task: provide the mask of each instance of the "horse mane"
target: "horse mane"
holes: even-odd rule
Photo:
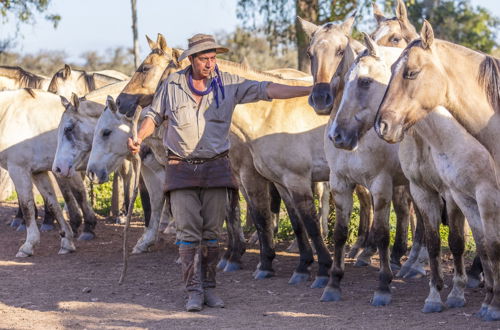
[[[94,74],[89,74],[85,71],[81,71],[84,76],[84,79],[86,83],[88,90],[88,91],[92,91],[96,89],[94,77]]]
[[[310,83],[295,79],[283,79],[279,74],[268,73],[256,70],[248,67],[239,63],[221,59],[217,59],[217,63],[226,68],[221,68],[222,71],[229,72],[243,77],[248,79],[259,80],[267,80],[272,82],[285,84],[292,85],[306,85]]]
[[[30,88],[26,87],[28,88],[23,88],[23,90],[27,92],[32,98],[36,98],[36,96],[35,91],[31,88]]]
[[[489,55],[485,55],[484,59],[481,63],[479,68],[478,79],[479,84],[483,87],[487,96],[488,101],[495,111],[500,111],[500,60]]]
[[[0,66],[0,76],[4,76],[9,78],[18,80],[21,86],[31,88],[41,88],[41,83],[45,78],[27,71],[22,68],[18,66]]]

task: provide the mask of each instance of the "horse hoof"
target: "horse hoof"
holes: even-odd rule
[[[25,224],[21,224],[17,227],[16,231],[19,232],[25,232],[26,230],[26,226]]]
[[[454,297],[448,297],[446,303],[446,305],[450,308],[457,308],[465,306],[465,300],[464,298]]]
[[[224,258],[221,258],[218,264],[217,263],[217,268],[221,270],[224,270],[227,264],[228,260]]]
[[[384,292],[375,292],[372,300],[371,303],[372,306],[385,306],[391,303],[392,297],[390,293]]]
[[[320,299],[321,302],[325,302],[340,301],[341,299],[341,293],[340,289],[338,289],[330,287],[325,287],[325,288],[322,295]]]
[[[468,276],[468,280],[466,286],[468,288],[477,288],[481,286],[482,282],[483,281],[479,278]]]
[[[411,268],[412,267],[403,265],[400,269],[398,273],[395,276],[399,278],[404,278],[406,274],[408,274],[410,272]]]
[[[95,238],[95,234],[94,234],[90,232],[83,232],[78,238],[79,241],[86,241],[93,240]]]
[[[224,268],[223,267],[223,272],[233,272],[237,271],[241,269],[241,265],[239,263],[233,262],[227,262]]]
[[[308,281],[309,275],[308,273],[302,273],[294,272],[288,282],[288,284],[293,285],[294,285]]]
[[[25,242],[19,249],[17,255],[16,253],[16,257],[21,258],[23,258],[28,257],[33,255],[34,251],[33,252],[33,247],[36,243],[35,244],[31,244],[27,242]]]
[[[475,315],[476,316],[480,318],[484,318],[488,311],[488,306],[484,304],[483,303],[480,309]]]
[[[360,251],[360,249],[355,247],[354,247],[348,252],[347,257],[348,258],[353,259],[357,257],[359,255]]]
[[[399,265],[395,263],[390,263],[390,267],[392,272],[397,272],[401,269],[401,265]]]
[[[118,224],[124,225],[126,222],[126,217],[124,216],[119,216],[115,218],[115,223]]]
[[[16,258],[25,258],[31,256],[31,255],[26,253],[22,251],[18,251],[17,255],[16,253]]]
[[[500,320],[500,311],[499,309],[490,307],[491,308],[488,308],[483,318],[484,321],[496,321]]]
[[[61,247],[58,253],[59,254],[67,254],[76,250],[76,248],[72,240],[69,239],[65,237],[61,239]]]
[[[408,279],[418,279],[426,276],[426,273],[424,269],[419,269],[411,268],[409,272],[406,274],[405,274],[403,278]]]
[[[327,276],[316,276],[315,280],[314,281],[311,285],[311,288],[325,288],[329,280],[329,277]]]
[[[431,313],[442,312],[444,309],[444,307],[442,303],[440,302],[426,302],[422,310],[423,313]]]
[[[274,272],[270,271],[262,270],[256,270],[254,273],[254,279],[259,280],[260,280],[272,277],[274,276]]]
[[[354,265],[356,267],[365,267],[370,265],[371,263],[371,261],[361,260],[363,259],[357,259],[357,260]]]
[[[54,230],[54,225],[48,224],[42,224],[40,227],[40,231],[42,232],[46,232]]]
[[[18,218],[14,218],[9,225],[10,225],[10,227],[16,228],[20,226],[22,222],[22,219]]]

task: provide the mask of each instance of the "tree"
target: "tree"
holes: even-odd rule
[[[132,17],[132,21],[133,43],[133,48],[134,60],[135,68],[138,68],[141,62],[140,59],[140,53],[138,37],[137,18],[137,1],[135,0],[131,0]]]
[[[13,45],[13,41],[17,36],[20,25],[24,23],[34,24],[36,22],[35,15],[38,14],[44,13],[48,10],[51,0],[0,0],[0,15],[2,19],[1,25],[10,20],[16,21],[16,35],[7,37],[6,39],[0,41],[0,53]],[[61,19],[61,18],[58,14],[46,14],[44,18],[53,23],[55,29]]]
[[[296,45],[298,50],[298,69],[309,73],[309,60],[306,55],[306,51],[308,44],[307,37],[296,20],[296,16],[300,16],[306,20],[316,24],[322,24],[331,21],[342,20],[356,9],[357,0],[295,0],[294,2],[285,0],[238,0],[237,15],[244,23],[244,27],[253,31],[258,31],[265,34],[272,49],[278,48],[281,46],[287,46]],[[363,0],[363,4],[369,3],[369,0]]]
[[[436,37],[456,43],[474,49],[489,53],[496,45],[496,34],[500,25],[500,20],[485,9],[479,6],[474,8],[471,4],[469,0],[415,0],[407,3],[409,19],[419,31],[425,17],[432,25]],[[390,7],[394,4],[394,0],[386,0],[386,7]]]

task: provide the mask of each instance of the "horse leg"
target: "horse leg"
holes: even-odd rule
[[[392,301],[390,286],[393,276],[390,266],[389,255],[390,234],[389,229],[390,205],[392,199],[393,189],[391,182],[383,178],[375,182],[371,187],[370,191],[372,192],[374,211],[374,222],[373,227],[379,253],[380,263],[379,280],[379,284],[378,288],[375,292],[371,304],[374,306],[386,306]]]
[[[245,246],[245,242],[241,226],[241,221],[239,205],[239,191],[235,189],[228,189],[229,201],[226,214],[228,234],[229,238],[228,243],[228,250],[231,251],[223,272],[232,272],[241,269],[241,257],[244,253],[246,248]]]
[[[314,261],[314,257],[304,224],[301,220],[293,201],[285,187],[277,186],[285,204],[295,236],[300,256],[299,263],[295,269],[295,270],[288,282],[288,284],[295,285],[307,281],[310,275],[310,266]]]
[[[446,198],[446,208],[448,216],[450,232],[449,233],[449,246],[453,255],[454,265],[453,287],[447,298],[446,305],[451,308],[458,307],[463,307],[465,304],[465,300],[464,291],[466,286],[467,278],[465,271],[464,258],[465,243],[464,234],[464,224],[465,220],[464,215],[452,199],[453,198]]]
[[[239,203],[240,202],[236,203],[236,207],[231,203],[235,201],[230,199],[233,197],[228,191],[229,197],[229,202],[227,207],[226,218],[226,223],[228,235],[228,244],[217,265],[217,269],[223,270],[225,269],[231,256],[233,249],[233,229],[230,224],[234,222],[240,221],[240,229],[243,241],[244,246],[245,246],[243,233],[241,229],[241,216],[240,212]],[[247,195],[242,185],[240,190],[245,199],[247,199]],[[247,223],[251,221],[249,217],[251,217],[247,209]],[[259,232],[255,231],[252,236],[258,237],[258,233]],[[257,237],[254,242],[259,241]],[[249,241],[249,244],[254,244],[250,242],[251,238]],[[239,200],[239,194],[238,196],[238,202]]]
[[[137,254],[147,252],[150,246],[151,246],[157,241],[160,220],[166,200],[166,195],[163,190],[164,179],[160,173],[157,174],[155,170],[146,165],[146,162],[141,168],[141,173],[145,184],[149,194],[151,209],[151,215],[149,225],[144,228],[144,232],[135,245],[132,251],[132,254]]]
[[[23,215],[21,205],[19,198],[18,199],[18,207],[15,218],[11,221],[10,226],[14,228],[18,228],[23,222]],[[35,219],[37,217],[36,215]],[[36,205],[35,208],[36,210]]]
[[[22,211],[23,217],[27,225],[26,231],[27,235],[25,243],[20,247],[15,257],[27,257],[33,255],[35,246],[40,242],[40,234],[35,219],[35,206],[33,192],[33,186],[31,174],[25,170],[16,166],[9,166],[9,174],[15,186],[18,197],[19,205]]]
[[[355,191],[359,201],[360,207],[360,214],[358,232],[357,238],[355,242],[349,251],[347,257],[352,259],[357,257],[361,250],[366,244],[373,221],[371,196],[369,192],[364,186],[356,185]]]
[[[414,207],[416,218],[416,226],[413,237],[413,241],[411,249],[407,260],[396,275],[396,277],[407,278],[418,278],[426,275],[425,266],[428,262],[429,258],[427,248],[425,245],[425,229],[423,219],[421,214],[414,202]]]
[[[483,269],[480,257],[476,255],[473,261],[471,266],[467,271],[468,282],[467,283],[467,288],[476,288],[480,286],[483,281],[483,275],[482,277]]]
[[[82,222],[83,222],[83,218],[78,207],[78,205],[72,192],[71,185],[72,185],[71,178],[67,178],[56,176],[56,180],[64,199],[68,211],[69,219],[72,230],[75,235],[78,233],[78,229]],[[76,174],[81,178],[80,174]]]
[[[54,188],[50,179],[48,172],[42,172],[37,174],[33,175],[33,177],[36,187],[45,198],[48,206],[55,216],[60,226],[61,247],[58,253],[61,254],[66,254],[72,252],[76,250],[75,246],[73,242],[73,232],[71,228],[64,218],[62,214],[62,210],[57,200]]]
[[[55,217],[53,213],[51,212],[50,208],[47,207],[45,199],[44,200],[44,218],[41,226],[40,229],[41,232],[45,232],[50,231],[54,229]]]
[[[97,224],[97,218],[94,211],[89,202],[88,197],[87,191],[83,179],[78,173],[71,177],[69,183],[70,183],[71,193],[83,214],[84,226],[83,231],[77,240],[85,240],[85,241],[94,239],[95,235],[94,231]]]
[[[355,186],[344,181],[331,176],[330,185],[335,203],[335,210],[336,218],[333,235],[334,247],[334,253],[333,264],[331,269],[328,283],[324,290],[320,300],[323,302],[332,301],[339,301],[341,298],[341,289],[340,284],[344,274],[344,247],[348,237],[348,227],[353,205],[353,193]]]
[[[425,230],[425,241],[428,249],[431,273],[429,285],[430,289],[429,294],[426,299],[422,310],[424,313],[441,312],[444,308],[440,293],[444,285],[441,264],[441,245],[439,231],[439,225],[441,222],[441,197],[434,191],[422,188],[414,184],[411,184],[411,193],[419,211],[421,212]]]
[[[408,186],[399,186],[394,188],[392,200],[397,219],[395,241],[392,249],[391,258],[391,268],[399,270],[401,266],[400,258],[406,254],[407,248],[408,230],[410,218],[410,206],[411,206]]]
[[[148,227],[151,216],[151,210],[150,199],[148,191],[144,181],[142,173],[140,174],[139,189],[139,190],[142,206],[144,213],[144,217],[145,227]],[[166,230],[165,229],[168,224],[168,222],[164,225],[163,229],[162,227],[162,222],[160,222],[160,231]]]

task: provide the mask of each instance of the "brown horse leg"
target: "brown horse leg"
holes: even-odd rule
[[[227,262],[224,268],[224,272],[232,272],[241,269],[241,257],[244,253],[246,248],[244,238],[242,233],[240,212],[239,203],[239,191],[235,189],[228,189],[229,202],[227,207],[226,216],[228,236],[228,244],[226,253],[230,252],[226,257]]]
[[[335,202],[336,221],[333,234],[334,248],[334,253],[333,264],[331,269],[328,283],[324,290],[320,300],[324,302],[331,301],[339,301],[341,298],[341,289],[340,284],[344,274],[344,247],[348,237],[348,227],[353,205],[353,192],[355,187],[354,184],[350,185],[343,180],[338,180],[334,178],[330,180],[330,184]]]
[[[399,270],[401,266],[400,258],[406,254],[407,248],[408,230],[410,219],[411,200],[408,186],[399,186],[393,188],[393,196],[392,200],[397,219],[396,226],[396,233],[391,255],[391,268]]]
[[[464,258],[465,243],[464,234],[464,227],[465,217],[461,211],[451,197],[446,198],[446,208],[448,216],[448,223],[450,228],[449,237],[449,243],[450,249],[453,255],[454,263],[454,268],[453,287],[447,298],[446,305],[451,308],[458,307],[463,307],[465,304],[465,300],[464,291],[466,286],[467,278],[465,271]]]
[[[426,298],[424,306],[422,310],[424,313],[439,312],[443,310],[444,306],[441,299],[440,293],[444,285],[441,264],[441,245],[438,227],[441,222],[441,206],[440,204],[441,198],[437,192],[424,189],[414,184],[411,184],[411,192],[418,208],[421,213],[425,229],[425,240],[429,255],[431,274],[431,278],[429,283],[430,289],[428,297]]]
[[[369,192],[364,186],[356,185],[355,191],[357,195],[359,201],[360,207],[360,217],[359,222],[358,233],[356,241],[351,248],[347,256],[349,258],[356,258],[362,248],[366,247],[369,234],[373,221],[372,209],[371,196]]]
[[[382,180],[372,184],[371,189],[374,208],[374,224],[373,224],[375,236],[379,253],[380,262],[379,279],[379,284],[378,288],[375,292],[371,304],[374,306],[384,306],[389,304],[392,299],[390,287],[393,276],[390,266],[389,255],[390,234],[389,229],[390,205],[392,198],[393,191],[392,187],[387,187],[391,184],[386,180]]]
[[[84,226],[83,231],[77,240],[91,240],[95,238],[95,234],[94,231],[97,224],[97,219],[95,214],[93,210],[87,197],[87,192],[82,177],[78,174],[77,174],[70,178],[70,184],[71,192],[83,214]]]
[[[310,277],[310,267],[314,260],[314,254],[308,238],[307,231],[299,215],[292,199],[285,187],[281,186],[277,186],[279,192],[282,197],[286,207],[294,233],[296,237],[295,239],[298,247],[300,256],[299,263],[296,267],[294,272],[287,283],[292,285],[304,282]]]
[[[65,178],[56,176],[56,180],[60,188],[60,190],[64,198],[68,212],[69,217],[69,221],[74,235],[77,235],[79,228],[83,221],[82,215],[78,207],[78,204],[72,192],[71,186],[72,184],[70,178]],[[81,174],[75,174],[79,176]]]

